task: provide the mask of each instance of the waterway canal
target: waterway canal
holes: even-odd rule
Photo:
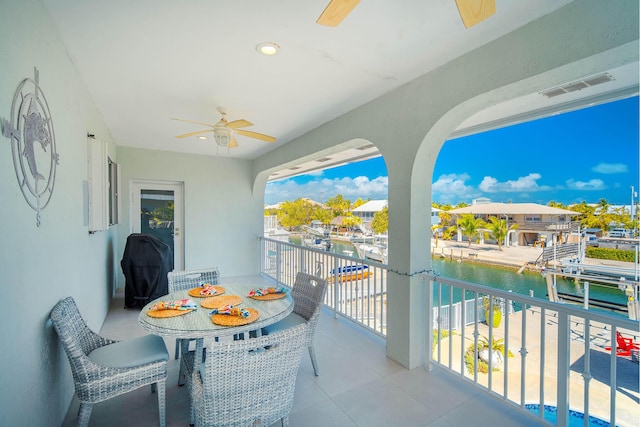
[[[482,264],[455,261],[437,258],[432,258],[432,266],[435,273],[441,276],[467,281],[526,295],[532,290],[535,297],[547,299],[547,289],[546,280],[539,273],[529,272],[517,273],[517,268],[501,267]],[[591,299],[604,301],[626,305],[626,296],[617,287],[595,283],[590,283],[589,295]],[[558,277],[556,282],[558,292],[581,296],[584,296],[584,287],[582,283],[577,283],[573,280]],[[353,252],[354,257],[358,256],[354,246],[350,243],[332,240],[331,252],[343,255]]]
[[[459,279],[521,294],[528,295],[530,290],[533,290],[534,297],[547,299],[547,289],[546,280],[539,273],[525,272],[518,274],[516,268],[501,267],[472,263],[459,262],[434,258],[431,263],[434,270],[440,276]],[[626,296],[616,287],[594,283],[590,283],[589,290],[590,298],[622,304],[626,304]],[[558,277],[556,282],[558,292],[584,296],[584,288],[582,283],[578,284],[573,280]]]

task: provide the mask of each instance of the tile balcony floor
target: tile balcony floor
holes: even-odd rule
[[[539,422],[454,376],[435,368],[430,372],[422,368],[408,370],[386,357],[384,340],[342,318],[335,319],[330,311],[326,310],[321,315],[316,332],[315,343],[319,366],[319,377],[314,376],[308,352],[304,352],[298,374],[293,408],[289,417],[291,427],[412,426],[538,426]],[[158,426],[157,395],[151,394],[149,386],[94,405],[89,426]],[[177,387],[178,361],[173,359],[175,339],[165,339],[170,355],[166,395],[167,426],[188,426],[189,402],[187,387]],[[124,308],[124,296],[122,292],[112,301],[109,313],[100,333],[109,338],[126,339],[144,335],[145,331],[137,324],[139,310]],[[74,396],[62,427],[76,425],[79,404]]]

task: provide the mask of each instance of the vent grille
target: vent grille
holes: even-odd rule
[[[581,80],[568,83],[564,85],[539,92],[544,96],[550,98],[567,93],[573,92],[597,85],[615,80],[610,74],[606,73],[596,75]]]
[[[331,158],[327,157],[319,159],[315,160],[318,162],[325,162],[331,160]]]
[[[367,150],[375,147],[375,144],[370,144],[357,148],[359,150]]]
[[[602,73],[604,74],[597,75],[584,80],[588,85],[592,86],[610,81],[615,80],[612,76],[607,73]]]
[[[302,168],[300,167],[297,166],[289,168],[289,170],[297,170]]]

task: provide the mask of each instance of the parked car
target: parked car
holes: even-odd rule
[[[609,231],[609,232],[608,236],[612,238],[629,238],[630,234],[629,230],[622,228],[614,228]]]

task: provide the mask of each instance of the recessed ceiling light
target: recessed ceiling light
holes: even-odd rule
[[[256,46],[256,50],[261,54],[269,56],[274,55],[279,51],[280,47],[279,45],[273,42],[264,42],[257,45]]]
[[[198,136],[198,139],[205,140],[209,138],[206,136]]]

